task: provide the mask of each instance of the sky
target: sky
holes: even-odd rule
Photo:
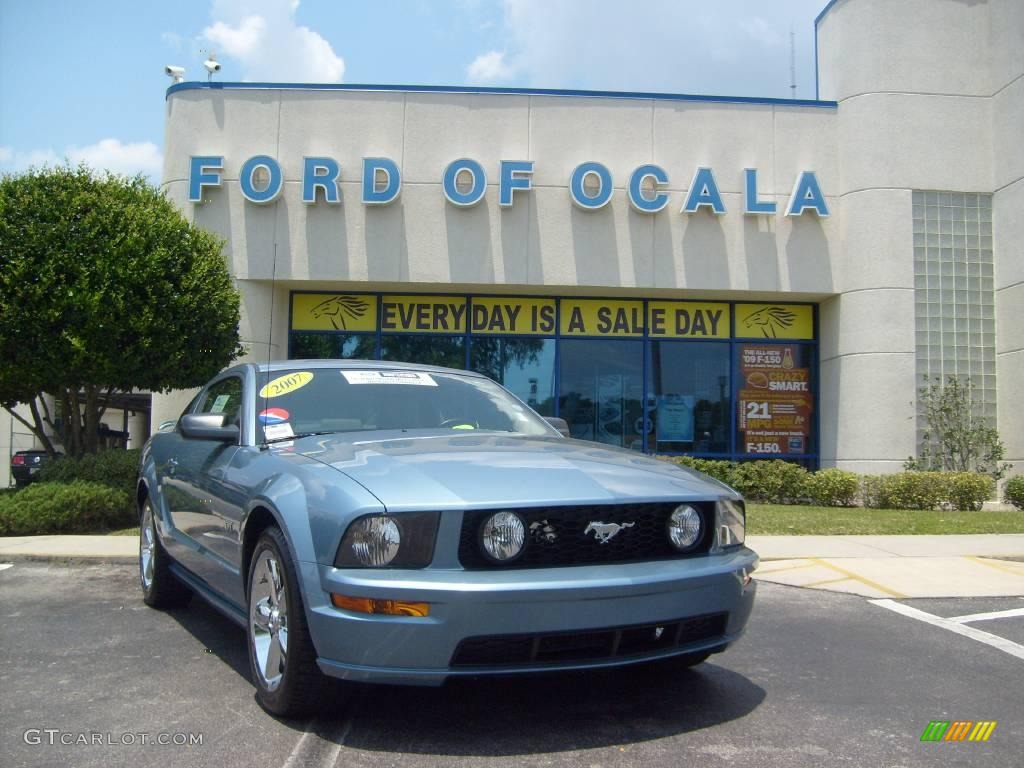
[[[211,50],[223,67],[216,80],[326,83],[466,85],[635,91],[790,98],[790,32],[794,33],[797,98],[814,98],[814,19],[827,0],[335,0],[174,0],[170,3],[129,0],[0,0],[0,173],[67,161],[126,174],[142,173],[158,183],[163,163],[165,64],[184,66],[187,80],[207,79],[202,63]]]

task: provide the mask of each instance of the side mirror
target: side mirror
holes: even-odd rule
[[[568,438],[570,437],[569,427],[566,420],[558,417],[544,417],[546,421],[558,431],[563,437]]]
[[[224,425],[225,414],[188,414],[182,416],[179,422],[180,431],[185,438],[211,440],[226,442],[237,442],[239,437],[239,428],[236,424]]]

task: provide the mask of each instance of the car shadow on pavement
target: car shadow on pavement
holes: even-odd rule
[[[722,656],[712,656],[710,661],[689,670],[654,663],[593,671],[537,675],[453,679],[440,688],[332,683],[322,703],[322,715],[312,721],[277,720],[294,731],[310,730],[326,742],[342,740],[347,748],[378,752],[460,756],[505,756],[597,748],[653,740],[710,727],[746,716],[760,705],[766,691],[742,675],[715,663]],[[203,601],[195,598],[187,608],[168,612],[194,639],[249,683],[250,677],[244,631]]]
[[[167,615],[171,617],[199,642],[202,646],[246,680],[250,681],[250,673],[246,642],[245,630],[217,611],[204,600],[194,597],[187,606],[166,611]]]
[[[345,747],[380,752],[462,756],[502,756],[580,750],[653,740],[714,726],[750,714],[764,699],[767,693],[744,676],[709,661],[689,671],[657,665],[640,665],[606,670],[517,677],[457,679],[440,688],[361,686],[349,710],[354,716],[344,739]]]

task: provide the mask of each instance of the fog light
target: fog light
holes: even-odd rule
[[[671,514],[667,524],[669,537],[672,544],[678,551],[685,551],[691,549],[699,542],[702,530],[701,517],[695,508],[689,505],[679,505]]]
[[[484,523],[481,529],[481,541],[485,554],[496,562],[508,562],[513,560],[521,554],[525,541],[525,527],[519,516],[511,512],[503,511],[490,516]]]
[[[429,604],[425,603],[353,597],[331,593],[332,605],[338,608],[355,612],[383,615],[399,615],[421,617],[429,616]]]

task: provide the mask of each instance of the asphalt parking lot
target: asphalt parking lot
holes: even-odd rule
[[[365,688],[324,702],[325,715],[311,722],[277,721],[257,707],[249,679],[242,631],[198,600],[185,609],[163,614],[145,607],[139,596],[134,567],[121,566],[20,562],[0,571],[0,753],[4,766],[329,766],[679,766],[689,764],[712,766],[920,766],[943,765],[1020,766],[1024,729],[1024,657],[883,607],[861,597],[762,583],[746,638],[731,650],[692,671],[669,673],[660,668],[636,667],[607,672],[516,679],[459,681],[439,689]],[[1024,608],[1024,598],[903,600],[899,603],[934,616],[949,618]],[[933,720],[994,720],[998,723],[987,742],[920,742],[925,727]],[[1024,643],[1024,615],[971,622],[1017,648]],[[202,744],[147,744],[161,735],[172,742],[201,734]]]

